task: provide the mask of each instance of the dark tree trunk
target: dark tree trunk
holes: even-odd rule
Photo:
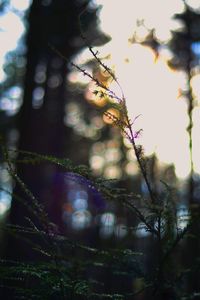
[[[53,51],[50,45],[56,48],[68,60],[83,46],[83,42],[80,38],[80,30],[78,21],[78,17],[80,13],[85,7],[88,1],[82,6],[79,1],[58,0],[48,1],[34,0],[31,7],[28,22],[29,28],[27,36],[27,62],[24,86],[24,95],[23,104],[19,118],[19,128],[20,136],[19,149],[47,155],[53,155],[59,157],[70,157],[70,152],[74,151],[71,144],[71,129],[64,125],[64,116],[65,106],[68,100],[66,99],[67,91],[66,76],[69,70],[66,62]],[[60,213],[61,207],[60,199],[53,199],[50,190],[53,178],[57,167],[46,163],[37,166],[23,165],[18,165],[17,170],[18,175],[34,195],[39,198],[39,201],[44,204],[48,204],[48,211],[53,221],[61,225]],[[13,199],[9,223],[16,224],[27,225],[25,217],[29,215],[23,205]],[[15,245],[12,239],[8,244],[8,250],[6,254],[12,258],[19,257],[19,254],[26,257],[32,257],[32,250],[27,255],[27,247],[24,252],[21,244],[17,239]],[[24,198],[28,198],[17,183],[14,193]],[[90,11],[87,16],[87,20],[93,18]],[[78,45],[73,47],[73,42],[76,37],[76,45],[78,39]]]

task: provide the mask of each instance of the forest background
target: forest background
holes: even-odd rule
[[[36,253],[19,239],[10,239],[9,231],[13,231],[13,225],[21,226],[18,230],[27,226],[38,228],[40,222],[34,217],[30,217],[19,199],[29,196],[32,200],[38,199],[51,221],[49,231],[57,234],[61,233],[72,240],[96,249],[128,249],[134,252],[129,255],[123,252],[128,261],[125,270],[118,266],[121,256],[115,263],[107,262],[101,271],[84,266],[84,275],[79,271],[72,270],[73,278],[80,278],[81,288],[77,288],[78,282],[74,279],[70,281],[71,286],[58,287],[62,291],[70,291],[72,299],[87,297],[83,283],[97,277],[96,281],[104,281],[103,287],[92,287],[90,297],[123,297],[133,299],[146,299],[150,288],[154,300],[157,295],[166,299],[192,299],[199,296],[198,266],[199,262],[199,170],[199,104],[200,10],[198,1],[176,1],[161,5],[159,1],[120,1],[116,3],[112,1],[20,1],[0,1],[1,22],[2,58],[0,113],[2,147],[0,207],[1,223],[1,253],[4,258],[20,261],[37,259]],[[111,101],[112,92],[121,94],[121,87],[126,98],[126,107],[135,133],[134,141],[125,133],[120,101]],[[177,258],[175,275],[169,268],[175,262],[165,259],[172,254]],[[131,211],[129,202],[122,209],[121,200],[129,201],[132,196],[136,199]],[[144,259],[137,258],[137,268],[133,262],[137,253],[142,254]],[[109,199],[108,190],[120,199]],[[8,293],[8,289],[3,280],[2,288]],[[154,198],[159,199],[160,203],[151,203]],[[60,165],[68,168],[64,173]],[[153,237],[159,232],[158,241]],[[6,53],[9,47],[15,50]],[[118,282],[124,282],[120,289]],[[158,261],[153,252],[158,254]],[[5,263],[2,259],[2,269]]]

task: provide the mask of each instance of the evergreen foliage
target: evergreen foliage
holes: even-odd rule
[[[2,259],[0,267],[0,276],[2,281],[1,288],[12,299],[136,299],[140,296],[146,299],[193,299],[199,295],[198,291],[188,294],[184,284],[187,282],[187,277],[199,266],[200,258],[196,256],[195,265],[186,265],[175,261],[179,259],[179,252],[183,250],[185,237],[190,235],[190,228],[199,216],[194,214],[183,229],[178,222],[178,210],[176,206],[174,192],[167,183],[161,182],[163,194],[157,193],[149,179],[148,170],[142,147],[136,144],[139,132],[134,131],[134,122],[129,119],[126,105],[126,101],[121,88],[121,96],[117,95],[80,67],[72,63],[77,69],[96,83],[97,88],[101,88],[106,96],[111,99],[110,103],[119,110],[119,116],[104,112],[131,142],[142,176],[148,191],[148,196],[131,193],[122,188],[117,187],[113,181],[100,178],[96,179],[89,168],[83,165],[76,166],[68,159],[62,159],[51,156],[39,154],[27,151],[19,151],[20,159],[13,159],[11,153],[17,150],[7,149],[3,146],[2,151],[10,174],[24,193],[24,198],[19,198],[16,194],[14,197],[29,209],[30,216],[24,216],[27,225],[7,224],[1,228],[16,238],[24,240],[37,254],[33,261],[16,260]],[[49,218],[45,208],[33,194],[15,171],[14,164],[19,169],[21,164],[41,164],[46,161],[55,164],[73,180],[83,182],[102,196],[105,201],[112,201],[125,208],[133,218],[137,218],[143,229],[150,234],[151,247],[155,253],[155,259],[152,267],[146,268],[146,254],[143,250],[139,251],[134,250],[134,246],[127,242],[119,245],[115,248],[111,247],[101,248],[90,247],[87,243],[78,242],[65,236]],[[103,69],[109,73],[113,80],[120,86],[115,76],[109,68],[103,64],[91,47],[90,52]],[[106,281],[111,279],[114,284],[108,287]],[[136,228],[128,227],[129,236]],[[198,240],[197,236],[191,237]],[[132,289],[133,280],[135,284]],[[125,286],[121,287],[122,282]]]
[[[88,72],[82,67],[67,60],[76,69],[95,83],[94,95],[108,99],[108,104],[101,111],[106,117],[110,119],[113,125],[118,127],[131,144],[137,161],[141,176],[146,187],[147,193],[139,195],[118,186],[115,181],[95,177],[87,166],[83,165],[76,166],[67,158],[59,158],[28,151],[7,149],[2,142],[2,153],[10,175],[23,192],[24,197],[13,194],[13,198],[23,204],[28,210],[28,216],[22,216],[24,224],[10,224],[2,225],[1,229],[15,238],[20,239],[34,251],[35,255],[32,260],[26,261],[21,257],[15,260],[5,258],[0,260],[0,267],[1,289],[4,294],[4,299],[60,299],[85,300],[106,299],[121,300],[138,299],[181,300],[198,299],[200,292],[196,287],[192,290],[188,287],[191,279],[200,267],[200,257],[198,253],[190,262],[181,260],[181,253],[189,250],[187,240],[194,241],[199,244],[198,232],[194,230],[199,218],[199,210],[194,206],[190,206],[190,215],[186,214],[187,224],[182,226],[178,208],[176,204],[176,191],[165,182],[160,182],[161,192],[157,191],[149,175],[148,168],[148,163],[144,155],[142,146],[137,143],[141,130],[137,131],[134,127],[137,117],[132,122],[128,115],[125,96],[116,76],[113,72],[99,57],[92,47],[88,47],[98,66],[118,85],[121,95],[118,95],[96,77]],[[78,241],[65,235],[57,225],[53,223],[48,214],[46,208],[32,192],[19,175],[20,165],[40,165],[46,162],[55,165],[73,181],[85,184],[93,194],[94,198],[100,196],[108,203],[116,204],[133,219],[137,219],[135,226],[127,224],[128,238],[112,247],[108,244],[97,247],[91,246],[89,242]],[[135,245],[132,236],[138,230],[138,226],[148,234],[148,242],[150,246],[147,250],[140,243],[138,249]],[[148,262],[148,251],[152,251],[154,257],[153,261]],[[57,49],[50,45],[53,51],[66,60]],[[113,108],[117,110],[118,114],[111,113],[108,108]],[[15,151],[20,156],[12,155]],[[192,107],[190,111],[192,120]]]

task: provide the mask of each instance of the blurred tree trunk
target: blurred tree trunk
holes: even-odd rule
[[[47,155],[54,155],[58,157],[70,157],[70,152],[74,151],[71,139],[71,130],[64,125],[64,115],[65,111],[67,86],[66,81],[66,76],[68,72],[67,63],[54,52],[49,45],[52,45],[69,60],[79,50],[83,47],[83,42],[80,38],[80,30],[78,21],[78,17],[81,11],[85,8],[89,1],[78,1],[56,0],[51,1],[43,0],[33,0],[28,20],[27,49],[27,62],[25,79],[24,84],[24,95],[23,104],[19,118],[19,130],[20,134],[19,149],[35,152]],[[42,203],[47,203],[51,198],[49,185],[52,184],[52,179],[56,171],[56,167],[46,163],[39,166],[21,165],[17,166],[17,173],[27,186]],[[27,224],[24,218],[28,214],[24,207],[17,201],[13,198],[9,222],[13,224]],[[50,203],[48,211],[54,222],[61,223],[60,217],[61,203],[61,199],[56,199],[57,203]],[[31,256],[31,250],[28,255],[23,253],[22,245],[17,240],[15,245],[13,241],[9,243],[7,254],[13,258],[19,255]],[[96,20],[96,14],[90,10],[86,15],[87,22]],[[15,194],[28,198],[21,190],[18,184],[15,189]]]
[[[195,175],[193,161],[193,112],[196,104],[195,102],[193,90],[191,85],[193,76],[199,74],[198,63],[199,65],[199,51],[196,51],[196,46],[199,47],[200,41],[200,15],[198,11],[195,11],[185,4],[185,9],[183,13],[175,15],[175,19],[179,20],[183,25],[183,30],[178,32],[173,32],[173,37],[170,43],[171,50],[174,52],[174,56],[170,63],[173,68],[185,70],[187,81],[187,87],[185,91],[182,92],[186,99],[188,107],[188,128],[187,126],[190,155],[190,175],[188,180],[187,203],[189,207],[189,211],[191,223],[189,230],[189,235],[183,252],[182,263],[182,270],[186,269],[190,271],[187,279],[185,282],[184,290],[190,297],[193,293],[198,292],[200,283],[199,276],[200,274],[198,268],[196,267],[199,255],[200,244],[198,239],[200,224],[199,220],[200,212],[200,208],[199,193],[196,186],[200,183],[195,182]]]

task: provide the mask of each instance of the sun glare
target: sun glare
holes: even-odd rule
[[[187,116],[187,107],[185,102],[177,99],[179,90],[185,85],[185,79],[182,72],[176,72],[169,69],[165,59],[161,57],[155,62],[155,55],[151,49],[134,43],[129,51],[128,59],[130,63],[125,63],[118,58],[116,66],[116,73],[119,74],[120,82],[123,88],[126,98],[129,115],[132,119],[141,114],[135,123],[136,129],[143,128],[143,133],[139,141],[144,147],[146,155],[156,153],[161,161],[169,163],[174,163],[176,167],[176,172],[179,177],[184,177],[188,175],[189,169],[189,164],[181,163],[189,161],[188,140],[186,129],[188,121]],[[114,85],[110,88],[114,88]]]
[[[111,36],[111,41],[104,46],[98,48],[101,57],[110,57],[103,61],[115,71],[121,85],[126,98],[129,116],[132,119],[139,115],[140,116],[135,123],[136,130],[143,128],[143,133],[138,142],[144,146],[146,155],[156,154],[161,162],[174,164],[177,176],[181,178],[188,176],[190,169],[188,133],[186,129],[188,125],[187,104],[180,92],[186,88],[186,77],[183,71],[175,71],[169,68],[168,62],[172,55],[166,44],[171,37],[171,30],[182,30],[182,23],[172,19],[174,13],[181,13],[185,10],[183,1],[179,0],[162,1],[158,0],[150,1],[143,0],[139,1],[129,0],[124,1],[102,0],[97,0],[92,2],[97,5],[102,5],[99,15],[101,30]],[[151,29],[155,29],[155,36],[162,44],[158,58],[154,51],[149,47],[136,43],[131,43],[133,35],[136,34],[138,39],[144,39]],[[199,120],[199,106],[194,112],[194,155],[195,171],[200,172],[200,161],[197,149],[200,143],[198,135],[200,125]],[[193,91],[198,102],[199,100],[198,88],[199,82],[199,74],[193,80]],[[108,87],[112,90],[120,97],[120,91],[114,82]],[[90,97],[91,90],[86,96]],[[108,122],[105,116],[103,121]]]

